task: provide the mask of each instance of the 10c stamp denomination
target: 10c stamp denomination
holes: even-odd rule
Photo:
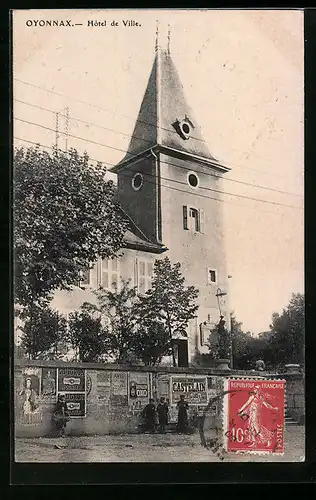
[[[226,381],[228,391],[225,397],[224,412],[224,427],[225,449],[230,452],[271,453],[280,454],[284,454],[284,419],[285,397],[285,380],[234,380],[230,379]]]

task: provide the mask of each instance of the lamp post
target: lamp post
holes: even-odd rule
[[[218,332],[220,345],[219,354],[220,358],[217,360],[218,364],[218,368],[224,370],[229,370],[228,364],[231,358],[231,348],[230,350],[229,357],[230,358],[226,357],[228,345],[227,347],[227,338],[226,334],[227,330],[225,327],[225,322],[223,314],[222,316],[221,304],[220,300],[222,297],[227,295],[227,292],[223,292],[220,288],[217,288],[216,295],[218,303],[220,318],[218,325]]]

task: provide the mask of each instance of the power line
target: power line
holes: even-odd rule
[[[53,94],[87,105],[94,108],[108,112],[112,114],[126,119],[135,121],[135,118],[117,113],[112,110],[108,108],[104,108],[72,97],[64,95],[64,94],[54,91],[45,88],[16,78],[13,78],[14,80],[27,85],[40,89]],[[137,122],[156,128],[157,128],[157,125],[143,120],[138,119]],[[161,129],[169,132],[178,133],[174,130],[163,127],[158,127]],[[197,141],[202,139],[196,138]]]
[[[127,119],[135,121],[135,118],[120,114],[113,111],[107,108],[105,108],[74,98],[52,90],[47,89],[43,87],[15,78],[12,79],[19,82],[45,91],[80,103],[97,109],[105,111],[117,116]],[[257,172],[268,175],[278,178],[283,178],[284,176],[277,175],[263,170],[256,169],[249,167],[243,166],[239,164],[223,160],[224,164],[232,165],[236,167]],[[153,124],[149,122],[142,120],[137,119],[136,122],[143,123],[152,127],[157,128],[157,124]],[[177,133],[175,130],[162,127],[158,127],[161,129],[173,133]],[[151,142],[141,138],[128,134],[123,134],[147,142]],[[192,136],[193,139],[204,142],[202,139]],[[110,129],[106,129],[117,133],[121,133]],[[88,123],[94,125],[90,122],[86,122]],[[240,151],[234,148],[236,151]],[[29,104],[28,102],[24,104]],[[46,111],[51,111],[50,109]]]
[[[128,154],[132,155],[132,153],[129,153],[125,150],[104,144],[82,137],[73,135],[74,134],[68,134],[68,136],[77,139],[97,145],[103,146],[104,147],[122,152],[126,154]],[[22,122],[25,123],[39,127],[48,130],[53,131],[55,130],[50,127],[49,127],[33,122],[26,120],[20,118],[14,117],[14,120],[17,120]]]
[[[215,201],[231,205],[245,209],[246,207],[248,210],[248,207],[236,203],[221,199],[215,198],[201,194],[197,194],[196,196],[208,199],[211,199]],[[54,150],[55,148],[51,146],[42,145],[37,142],[24,139],[23,138],[15,137],[15,139],[31,144],[45,148]],[[276,212],[272,212],[267,210],[263,210],[257,207],[250,206],[250,209],[269,214],[276,215]],[[160,184],[165,188],[188,194],[187,191],[182,190],[165,184]],[[89,157],[89,160],[102,164],[106,164],[110,166],[114,166],[116,165],[108,162],[103,162],[99,160]],[[152,182],[148,180],[148,184],[156,185],[156,180]],[[146,175],[151,175],[154,177],[151,173]],[[65,153],[67,151],[62,151]]]
[[[255,184],[228,178],[217,175],[214,173],[209,173],[205,175],[209,175],[223,179],[226,181],[233,182],[244,185],[257,188],[279,193],[299,197],[303,196],[299,194],[277,189]],[[94,126],[99,127],[102,129],[108,130],[115,133],[120,133],[112,129],[108,128],[83,120],[71,117],[70,119],[75,121],[82,122]],[[56,113],[54,111],[46,108],[23,101],[17,100],[17,101],[27,105],[41,109],[52,113]],[[98,143],[100,145],[111,148],[115,149],[119,149],[112,146],[102,144]],[[181,166],[170,163],[172,165],[177,166],[183,169],[190,170],[192,169],[186,169],[186,167]],[[128,154],[133,154],[124,150],[119,150]],[[146,142],[150,143],[152,142],[145,139],[140,139]],[[67,115],[63,115],[59,113],[60,116],[65,116],[67,120]],[[89,139],[83,139],[85,140],[89,142]],[[123,135],[130,136],[127,134],[121,134]],[[21,121],[23,119],[16,118]],[[137,137],[133,135],[129,137]],[[78,139],[80,137],[74,137]]]
[[[152,141],[130,134],[124,133],[95,123],[81,119],[73,117],[70,117],[70,121],[71,120],[79,122],[97,127],[101,129],[116,133],[117,134],[132,138],[135,138],[142,141],[152,144]],[[54,113],[55,113],[53,110],[31,103],[17,99],[12,99],[18,102],[49,112]],[[66,116],[61,114],[60,114],[60,116]]]
[[[224,191],[216,190],[210,188],[204,187],[203,190],[215,192],[219,194],[222,194],[230,196],[234,196],[238,198],[247,199],[254,201],[280,206],[291,208],[298,210],[302,210],[302,208],[296,206],[265,200],[249,197],[243,195],[239,195],[235,193],[229,193]],[[163,177],[160,177],[161,180],[163,180],[180,184],[187,186],[187,184],[181,181]],[[204,195],[197,192],[195,196],[212,199],[216,201],[225,201],[223,200]],[[101,162],[98,160],[91,158],[94,161],[107,164],[111,166],[115,166],[117,165],[107,162]],[[170,186],[170,189],[174,189],[182,192],[188,195],[187,191],[181,190]],[[152,174],[146,173],[147,176],[156,177]],[[173,164],[166,162],[160,162],[169,165],[173,165]],[[25,141],[30,143],[39,144],[32,141]],[[15,138],[19,140],[23,140],[25,139]],[[44,147],[52,148],[48,146],[44,146]],[[168,185],[163,187],[169,187]]]
[[[213,189],[214,188],[206,188],[205,186],[204,190],[207,190],[221,194],[225,194],[233,196],[260,202],[265,203],[276,205],[283,206],[291,208],[300,209],[300,207],[296,207],[291,205],[255,198],[237,194]],[[73,134],[69,134],[69,136],[86,142],[90,142],[107,148],[117,150],[125,153],[127,151],[94,141],[78,136],[74,136]],[[13,118],[17,120],[49,130],[53,130],[53,129],[34,122],[27,121],[19,118]],[[165,164],[178,167],[179,166],[170,162],[160,162]],[[191,170],[185,167],[180,167],[186,170]],[[164,180],[172,180],[166,178]],[[133,159],[133,155],[132,158]]]

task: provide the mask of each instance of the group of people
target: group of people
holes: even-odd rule
[[[161,397],[158,404],[155,404],[154,399],[150,399],[149,402],[145,407],[143,411],[144,427],[145,432],[155,433],[158,427],[159,433],[165,433],[169,420],[169,407],[167,402],[164,397]],[[65,433],[66,424],[70,419],[69,413],[67,410],[67,405],[65,400],[65,396],[60,394],[56,406],[54,414],[54,420],[58,434],[62,437]],[[188,433],[188,404],[185,400],[184,395],[181,395],[177,404],[178,416],[176,429],[178,433]]]
[[[169,407],[164,397],[161,397],[156,407],[154,399],[150,399],[148,404],[145,407],[143,411],[144,426],[144,430],[148,432],[153,433],[157,430],[157,423],[158,425],[158,429],[160,433],[164,433],[168,424],[169,418]],[[178,416],[177,421],[177,425],[176,429],[178,433],[186,433],[188,430],[188,404],[185,400],[184,395],[180,395],[180,400],[177,404]]]

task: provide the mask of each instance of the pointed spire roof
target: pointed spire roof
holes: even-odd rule
[[[159,150],[172,156],[191,157],[200,162],[216,168],[222,171],[228,171],[229,169],[220,164],[210,152],[201,131],[193,112],[187,102],[182,84],[175,66],[168,51],[157,49],[153,65],[141,106],[126,155],[112,171],[116,172],[129,163],[136,156],[148,153],[150,149]],[[185,122],[190,124],[190,134],[188,138],[179,133],[179,124]]]

